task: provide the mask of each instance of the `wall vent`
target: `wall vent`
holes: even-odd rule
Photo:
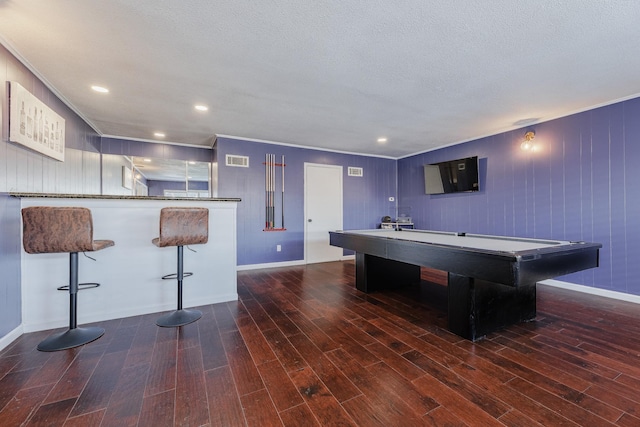
[[[226,154],[226,166],[241,167],[249,167],[249,157],[247,156],[243,156]]]
[[[348,167],[348,176],[362,177],[363,175],[363,168],[359,167]]]

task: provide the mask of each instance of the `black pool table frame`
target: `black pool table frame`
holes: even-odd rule
[[[433,244],[422,241],[412,240],[412,233],[443,233],[419,230],[396,230],[397,237],[382,237],[390,232],[386,230],[380,236],[363,234],[356,231],[340,231],[330,232],[330,245],[356,251],[356,288],[364,292],[370,292],[399,285],[420,283],[420,265],[448,272],[448,326],[450,331],[469,340],[475,341],[492,332],[513,324],[534,319],[536,315],[536,282],[595,267],[599,265],[599,249],[603,246],[597,243],[549,241],[550,245],[541,248],[521,251],[503,251],[476,249],[457,245]],[[541,240],[504,238],[514,240],[546,243]],[[499,236],[467,235],[497,240]],[[455,236],[460,234],[444,233]]]

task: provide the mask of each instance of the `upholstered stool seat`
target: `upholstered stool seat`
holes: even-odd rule
[[[193,273],[183,271],[183,246],[202,244],[208,243],[208,230],[209,212],[207,208],[178,207],[169,207],[161,209],[160,217],[160,237],[153,239],[152,243],[159,247],[177,246],[177,273],[166,275],[161,279],[176,279],[178,287],[177,294],[177,310],[158,318],[156,324],[162,327],[177,327],[191,323],[199,319],[202,315],[201,311],[183,309],[183,279],[192,275]]]
[[[90,209],[78,207],[29,207],[22,209],[23,227],[23,245],[25,252],[31,254],[54,253],[70,253],[69,285],[58,287],[59,290],[68,290],[70,298],[69,309],[69,329],[64,332],[55,334],[41,342],[38,346],[38,350],[45,351],[54,351],[72,348],[94,341],[104,334],[104,329],[96,327],[77,327],[77,296],[78,290],[84,287],[98,287],[98,283],[78,284],[78,252],[86,252],[97,251],[114,245],[113,240],[93,240],[93,224]]]

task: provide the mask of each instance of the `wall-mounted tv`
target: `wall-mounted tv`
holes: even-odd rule
[[[478,156],[471,157],[432,164],[424,164],[425,194],[444,194],[449,193],[479,191],[478,166]]]

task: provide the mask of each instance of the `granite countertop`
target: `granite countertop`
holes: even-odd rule
[[[32,193],[10,192],[9,195],[18,198],[50,198],[83,199],[92,199],[115,200],[170,200],[193,201],[236,202],[240,202],[241,198],[185,198],[156,196],[138,196],[116,195],[83,194],[67,194],[45,193]]]

